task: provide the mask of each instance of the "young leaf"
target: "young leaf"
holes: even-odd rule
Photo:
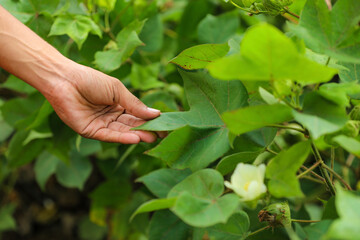
[[[289,121],[293,119],[292,113],[292,109],[286,105],[280,104],[275,104],[273,105],[261,105],[251,106],[239,109],[231,112],[227,112],[223,114],[224,121],[231,132],[235,134],[240,134],[264,127],[268,125]]]
[[[207,65],[215,60],[225,56],[229,52],[229,47],[227,43],[222,44],[208,44],[198,45],[184,50],[176,57],[170,61],[170,62],[175,64],[183,68],[189,70],[193,70],[205,68]]]
[[[46,151],[44,151],[44,152],[40,154],[35,163],[34,169],[35,173],[36,180],[42,190],[45,190],[45,185],[49,177],[56,172],[56,169],[58,164],[61,160],[54,155],[53,155]]]
[[[173,207],[177,199],[177,197],[174,197],[172,198],[156,199],[146,202],[139,207],[137,209],[132,215],[130,219],[130,222],[137,215],[141,213],[150,212],[158,210],[165,209]]]
[[[360,1],[356,0],[338,0],[330,12],[324,0],[308,0],[302,12],[299,24],[297,25],[290,25],[291,29],[298,37],[303,38],[308,47],[317,52],[322,53],[339,60],[346,62],[360,63],[360,32],[358,26],[360,18]]]
[[[188,169],[186,170],[164,169],[159,169],[137,179],[137,182],[143,182],[150,191],[155,195],[160,198],[165,198],[170,190],[178,183],[182,181],[184,179],[192,173]]]
[[[81,48],[83,43],[84,43],[88,36],[89,32],[98,36],[102,38],[102,33],[100,29],[96,23],[87,16],[79,15],[65,15],[57,17],[54,23],[51,28],[49,35],[50,36],[67,34],[71,38],[77,43],[79,49]]]
[[[274,158],[270,161],[266,169],[266,177],[270,179],[268,184],[268,188],[271,194],[277,198],[286,197],[299,197],[303,195],[302,191],[301,191],[299,182],[296,176],[296,172],[305,161],[309,155],[311,148],[310,143],[311,142],[307,141],[298,143],[287,150],[281,152]]]
[[[138,35],[141,31],[146,20],[142,21],[135,20],[119,32],[116,38],[118,49],[114,49],[107,51],[100,51],[95,53],[95,59],[94,63],[98,66],[100,70],[107,72],[113,71],[119,68],[123,62],[129,58],[133,53],[137,47],[144,43],[139,39]]]
[[[241,52],[220,59],[208,65],[207,68],[214,77],[224,80],[230,80],[237,79],[251,81],[278,81],[290,79],[305,85],[309,84],[329,81],[337,71],[309,60],[303,54],[299,53],[294,42],[273,26],[266,24],[261,24],[248,29],[241,43]]]

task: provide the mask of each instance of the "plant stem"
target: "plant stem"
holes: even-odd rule
[[[307,132],[304,129],[300,128],[293,127],[285,125],[275,124],[271,124],[266,126],[270,127],[274,127],[277,128],[288,129],[298,131],[304,134]]]
[[[320,222],[320,220],[307,220],[295,219],[291,219],[292,222],[296,222],[309,223],[313,223]]]
[[[302,176],[302,178],[315,182],[321,184],[326,184],[324,180],[321,180],[314,178],[310,176],[304,175],[306,176]]]
[[[265,151],[266,151],[275,155],[278,155],[278,153],[274,151],[267,147],[266,146]]]
[[[310,167],[311,168],[305,169],[307,170],[303,172],[296,177],[299,178],[300,178],[310,172],[312,172],[312,170],[316,168],[320,163],[321,162],[316,162],[315,164]]]
[[[334,170],[335,153],[335,148],[333,147],[331,147],[330,159],[331,163],[331,169]],[[330,179],[332,183],[333,181],[333,175],[334,174],[330,173]]]
[[[334,195],[336,194],[335,188],[331,181],[327,171],[326,170],[326,165],[322,159],[320,154],[318,150],[313,142],[311,142],[311,146],[316,160],[319,162],[320,162],[319,167],[320,171],[324,178],[327,186],[328,186],[329,190],[333,196]]]
[[[284,12],[285,12],[297,18],[298,19],[300,19],[300,16],[290,11],[286,8],[283,8]]]
[[[110,31],[109,16],[109,12],[107,11],[105,11],[104,17],[105,27],[105,31],[108,32]]]
[[[325,66],[329,66],[328,65],[330,62],[331,58],[330,55],[327,59]]]
[[[309,172],[315,177],[319,179],[320,180],[325,182],[325,179],[313,171]],[[307,170],[308,168],[303,165],[303,166],[300,167],[304,169]]]
[[[332,169],[325,164],[324,163],[324,168],[326,169],[336,177],[348,190],[352,190],[351,186],[338,174]]]
[[[266,226],[257,230],[254,232],[250,233],[247,237],[252,236],[258,233],[271,227],[269,224],[268,226]]]

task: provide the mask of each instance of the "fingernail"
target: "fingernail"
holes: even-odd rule
[[[150,111],[156,113],[160,113],[160,110],[152,108],[146,108]]]

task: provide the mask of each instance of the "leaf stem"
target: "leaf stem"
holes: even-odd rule
[[[278,155],[278,153],[274,151],[267,147],[266,146],[265,151],[266,151],[275,155]]]
[[[311,166],[311,167],[307,169],[296,177],[299,178],[300,178],[305,175],[309,173],[309,172],[313,172],[311,171],[316,168],[320,163],[321,162],[316,162],[316,163]]]
[[[325,66],[328,66],[330,62],[331,58],[329,55],[325,64]]]
[[[295,219],[291,219],[292,222],[296,222],[309,223],[313,223],[320,222],[320,220],[309,220]]]
[[[321,180],[314,178],[310,176],[304,175],[306,176],[302,176],[303,179],[305,179],[321,184],[326,184],[324,180]]]
[[[260,232],[270,228],[272,226],[269,225],[267,226],[266,226],[255,231],[250,233],[250,235],[249,233],[247,237],[252,236]]]
[[[327,171],[326,170],[326,165],[322,159],[322,158],[318,150],[313,142],[311,142],[311,145],[315,158],[319,163],[320,161],[319,167],[320,171],[324,178],[327,186],[328,186],[329,190],[333,196],[334,195],[336,194],[335,188],[331,181]]]
[[[297,18],[298,19],[300,19],[300,16],[290,11],[286,8],[283,8],[284,11],[289,14]]]
[[[324,168],[326,169],[336,177],[348,190],[352,190],[351,186],[337,173],[332,169],[325,164],[324,163]]]
[[[270,124],[266,126],[271,127],[286,129],[294,130],[300,132],[304,134],[306,134],[306,131],[304,129],[290,126],[277,124]]]

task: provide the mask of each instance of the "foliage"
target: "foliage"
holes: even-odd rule
[[[150,107],[158,108],[163,112],[160,117],[136,128],[149,131],[169,131],[168,136],[154,144],[123,145],[97,142],[78,136],[57,117],[49,103],[34,89],[26,85],[19,79],[2,71],[1,76],[5,79],[0,87],[6,93],[0,96],[0,195],[0,233],[15,229],[14,211],[20,208],[21,202],[12,198],[18,191],[14,186],[24,165],[32,168],[38,185],[45,194],[52,191],[53,181],[67,188],[78,189],[87,194],[87,212],[77,226],[79,239],[147,239],[151,240],[228,239],[358,239],[360,215],[356,206],[360,204],[360,160],[359,114],[360,98],[360,2],[356,0],[327,1],[321,0],[233,0],[229,2],[214,0],[58,0],[0,0],[3,6],[66,56],[77,62],[100,70],[117,78]],[[265,183],[268,192],[251,201],[243,201],[247,197],[237,195],[223,185],[229,179],[239,163],[266,166]],[[241,186],[247,192],[252,180],[244,180]],[[99,175],[102,179],[91,185],[91,179]]]

